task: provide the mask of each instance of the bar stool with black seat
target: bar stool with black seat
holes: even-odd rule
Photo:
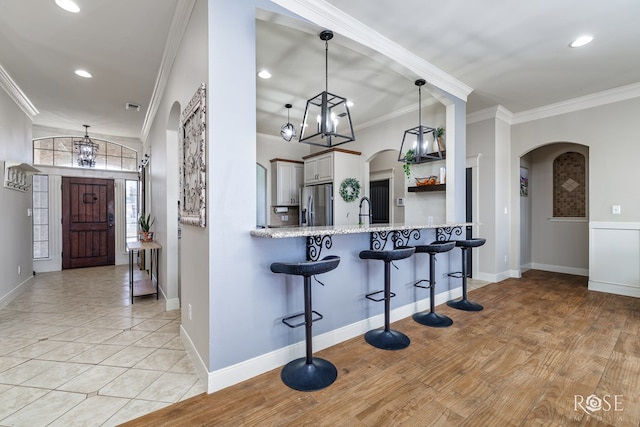
[[[384,289],[365,295],[366,298],[377,302],[384,301],[385,305],[384,318],[384,329],[377,329],[369,331],[365,334],[365,341],[375,347],[386,350],[398,350],[408,347],[410,343],[410,339],[404,333],[390,329],[390,298],[396,295],[390,291],[391,282],[390,265],[392,261],[403,259],[410,257],[415,251],[415,247],[399,247],[392,250],[364,250],[359,253],[359,257],[362,259],[383,260],[385,265],[384,269],[385,273]],[[375,298],[374,295],[383,293],[383,298]]]
[[[473,239],[459,240],[455,241],[456,247],[460,247],[462,256],[462,270],[459,272],[450,273],[449,276],[458,278],[462,278],[462,290],[463,294],[460,300],[447,301],[447,305],[453,308],[466,311],[483,311],[483,306],[467,299],[467,258],[468,254],[467,251],[472,248],[481,246],[485,244],[486,239],[482,238],[471,238]]]
[[[324,317],[312,308],[311,277],[316,275],[325,273],[335,269],[341,260],[338,256],[328,256],[320,260],[295,263],[284,263],[276,262],[271,264],[270,268],[272,272],[300,276],[304,276],[304,312],[287,317],[281,320],[288,326],[294,328],[305,325],[306,357],[293,360],[283,367],[281,374],[282,381],[290,388],[301,391],[313,391],[322,389],[332,384],[337,379],[337,369],[330,361],[317,357],[313,357],[312,342],[312,323]],[[293,323],[294,319],[303,317],[304,321],[297,323]]]
[[[447,327],[453,325],[453,320],[447,316],[435,312],[435,297],[436,275],[435,267],[436,255],[440,253],[444,253],[452,250],[455,246],[455,242],[433,242],[430,244],[416,246],[416,253],[429,253],[429,279],[424,279],[415,283],[414,286],[430,290],[430,311],[417,313],[413,315],[413,319],[417,322],[424,325],[432,327]],[[429,282],[428,286],[419,285],[423,282]]]

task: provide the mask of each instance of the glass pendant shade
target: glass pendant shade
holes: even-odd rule
[[[77,162],[78,166],[83,167],[95,167],[95,164],[98,152],[98,145],[89,138],[88,133],[88,125],[83,125],[85,128],[85,135],[82,139],[76,140],[73,142],[77,157]]]
[[[281,135],[284,140],[288,142],[295,138],[296,134],[295,128],[290,122],[289,112],[292,107],[292,104],[286,104],[285,106],[287,109],[287,116],[288,114],[287,123],[281,126]]]
[[[418,86],[419,96],[419,125],[413,128],[406,130],[403,137],[399,153],[398,161],[410,164],[416,164],[425,162],[431,160],[435,160],[442,159],[442,153],[439,148],[437,142],[435,145],[436,135],[436,129],[431,127],[423,126],[421,119],[421,87],[427,82],[422,79],[418,79],[414,84]],[[436,151],[429,151],[432,146],[436,147]]]
[[[355,137],[350,114],[346,98],[328,92],[328,41],[334,36],[331,31],[325,30],[320,33],[320,38],[325,41],[325,91],[307,101],[299,141],[305,143],[325,147],[331,147],[354,141]]]

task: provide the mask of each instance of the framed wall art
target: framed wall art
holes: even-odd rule
[[[206,227],[206,92],[205,83],[202,83],[181,115],[180,130],[179,135],[181,140],[179,144],[181,153],[180,172],[181,203],[180,216],[180,223],[191,225]]]
[[[523,197],[528,197],[529,183],[529,172],[528,168],[522,167],[520,167],[520,196]]]

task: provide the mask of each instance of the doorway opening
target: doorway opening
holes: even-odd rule
[[[370,181],[370,195],[372,214],[372,224],[386,224],[390,222],[390,211],[389,207],[390,193],[390,179],[386,179],[382,180]]]

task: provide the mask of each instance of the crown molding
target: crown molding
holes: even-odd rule
[[[4,68],[0,64],[0,87],[2,88],[30,119],[33,119],[39,112],[15,82]]]
[[[473,89],[435,66],[385,37],[339,9],[323,0],[272,0],[273,2],[305,19],[325,28],[328,28],[352,40],[375,50],[415,73],[416,75],[425,79],[430,84],[466,102],[469,94]]]
[[[545,106],[516,113],[513,116],[512,124],[519,124],[582,110],[640,97],[640,83],[636,83],[624,86],[556,103]]]
[[[513,113],[512,113],[501,105],[496,105],[491,107],[468,114],[466,121],[467,125],[487,120],[494,119],[498,119],[508,124],[512,124],[513,118]]]
[[[163,55],[153,92],[151,97],[140,135],[140,140],[144,142],[147,138],[161,102],[171,70],[179,49],[191,15],[197,0],[182,0],[177,3]]]

